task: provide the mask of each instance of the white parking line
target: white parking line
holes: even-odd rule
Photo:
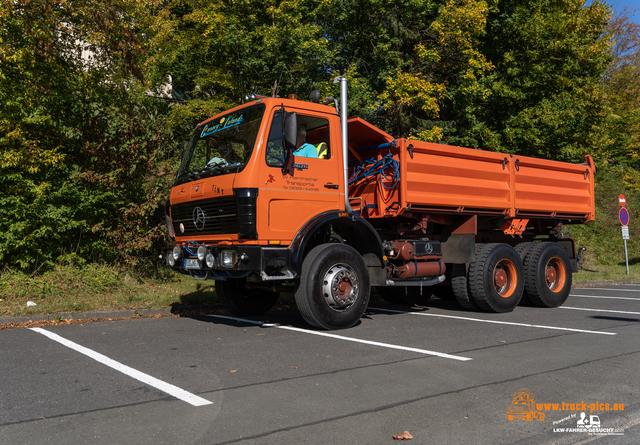
[[[375,308],[370,308],[368,309],[380,311],[413,315],[428,316],[442,318],[448,318],[480,322],[496,324],[530,327],[546,329],[559,330],[575,332],[595,334],[606,335],[616,335],[616,333],[608,332],[584,330],[579,329],[569,328],[550,326],[530,324],[490,320],[456,316],[418,312],[412,312]]]
[[[221,315],[209,314],[208,317],[220,318],[248,323],[264,327],[270,327],[298,332],[342,340],[399,350],[414,352],[427,355],[431,355],[455,360],[466,361],[472,360],[471,358],[448,354],[439,352],[384,343],[347,337],[320,331],[315,331],[293,327],[239,318]]]
[[[640,292],[640,290],[632,289],[609,288],[602,288],[594,287],[592,288],[581,288],[581,290],[604,290],[617,291],[636,292]]]
[[[570,309],[575,310],[590,311],[599,312],[616,313],[629,314],[636,315],[640,315],[640,312],[623,311],[609,310],[596,309],[580,308],[561,306],[559,307],[562,309]]]
[[[633,300],[640,301],[640,298],[626,297],[619,297],[601,296],[581,295],[573,294],[568,295],[571,297],[596,298],[605,299],[616,299],[629,300]]]
[[[122,364],[103,355],[94,351],[41,328],[29,328],[34,331],[40,333],[57,342],[89,357],[99,362],[141,382],[153,387],[194,406],[200,406],[212,404],[212,402],[188,392],[182,389],[148,375],[130,367]]]

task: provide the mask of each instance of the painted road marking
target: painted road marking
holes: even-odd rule
[[[414,352],[427,355],[431,355],[455,360],[466,361],[473,360],[471,358],[448,354],[439,352],[384,343],[342,336],[319,331],[315,331],[293,327],[239,318],[228,316],[213,314],[207,314],[208,317],[218,318],[231,320],[248,323],[264,327],[270,327],[298,332],[347,341],[400,350]]]
[[[590,298],[611,299],[631,300],[640,301],[640,298],[626,297],[616,297],[604,296],[600,296],[582,295],[570,294],[570,297],[577,297]]]
[[[598,312],[617,313],[639,315],[640,315],[640,312],[621,311],[611,310],[594,309],[582,308],[568,307],[564,306],[560,306],[561,309],[571,309],[576,310],[591,311]]]
[[[441,318],[448,318],[479,322],[508,325],[530,327],[545,329],[559,330],[583,333],[606,335],[616,335],[616,333],[608,332],[584,330],[579,329],[550,326],[531,324],[520,323],[490,320],[456,316],[437,314],[418,312],[412,312],[375,308],[368,308],[371,310],[404,314],[436,317]]]
[[[636,292],[640,292],[639,290],[633,289],[610,288],[599,288],[596,287],[592,288],[580,288],[582,291],[587,290],[602,290],[619,291]]]
[[[89,357],[105,365],[139,381],[162,391],[170,395],[194,406],[200,406],[212,404],[212,402],[188,392],[182,389],[141,372],[128,366],[122,364],[103,355],[85,347],[64,338],[56,334],[41,328],[29,328],[33,331],[40,333],[57,342]]]

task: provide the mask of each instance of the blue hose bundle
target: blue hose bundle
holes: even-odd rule
[[[363,163],[355,167],[353,174],[349,180],[349,184],[351,184],[367,177],[379,176],[379,180],[383,187],[388,190],[395,188],[399,181],[400,175],[399,162],[393,159],[393,154],[389,153],[376,162],[374,158],[365,159]],[[392,186],[387,186],[384,181],[393,182]],[[387,175],[386,171],[392,170],[392,175]]]

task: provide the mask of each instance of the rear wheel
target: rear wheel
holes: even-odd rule
[[[530,251],[526,258],[524,267],[525,273],[525,291],[528,298],[534,305],[542,307],[557,307],[563,304],[569,296],[572,280],[572,271],[569,258],[564,249],[554,242],[537,243]]]
[[[370,294],[370,284],[368,270],[362,256],[353,248],[344,244],[330,243],[315,247],[304,260],[301,274],[295,294],[296,303],[301,314],[308,323],[314,326],[329,330],[347,328],[356,324],[362,316],[368,305]]]
[[[469,289],[475,303],[483,310],[489,312],[511,312],[520,301],[524,290],[523,267],[520,258],[513,248],[509,245],[492,243],[484,246],[476,255],[476,260],[469,267]]]
[[[220,280],[216,281],[215,287],[218,298],[221,304],[230,312],[236,315],[244,316],[264,314],[271,309],[279,298],[279,292],[273,292],[256,289],[251,289],[247,287],[247,277],[242,278],[228,278],[224,281]]]
[[[470,310],[477,310],[479,309],[473,300],[469,291],[467,273],[467,269],[465,264],[453,264],[451,270],[451,275],[452,291],[456,301],[465,309]]]
[[[529,252],[536,243],[532,242],[523,242],[525,243],[520,243],[515,246],[514,249],[519,256],[523,265],[525,264],[525,259]],[[534,305],[529,299],[526,292],[526,271],[525,274],[525,290],[519,304],[529,306]]]

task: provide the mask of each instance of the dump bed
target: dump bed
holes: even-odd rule
[[[435,213],[447,213],[493,215],[509,218],[541,218],[575,222],[586,222],[594,219],[594,167],[592,158],[587,155],[585,164],[575,164],[404,139],[396,139],[357,117],[349,120],[350,170],[350,195],[352,207],[368,218],[396,216],[408,211]],[[373,161],[383,167],[384,174],[373,173]],[[366,165],[371,171],[366,174]]]

